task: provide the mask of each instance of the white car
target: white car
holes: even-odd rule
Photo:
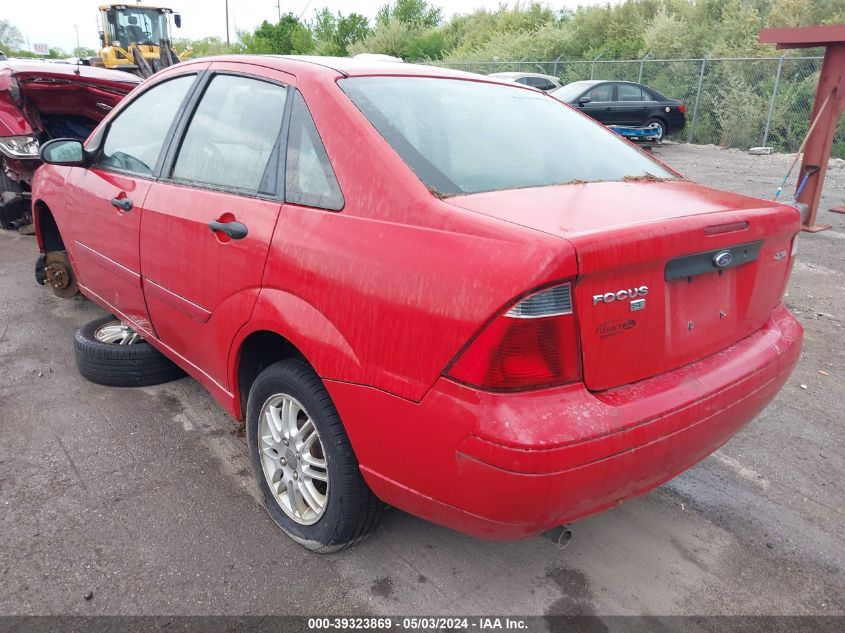
[[[489,76],[526,85],[544,91],[549,91],[562,87],[561,81],[556,77],[548,75],[536,73],[518,72],[501,72],[489,74]]]

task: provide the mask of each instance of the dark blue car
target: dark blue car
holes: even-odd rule
[[[571,83],[549,93],[556,98],[582,111],[605,125],[642,127],[657,123],[659,127],[658,140],[662,139],[683,129],[686,123],[685,106],[681,101],[667,98],[653,89],[638,83],[623,81],[585,80]]]

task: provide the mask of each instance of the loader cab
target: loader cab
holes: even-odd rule
[[[103,27],[102,40],[104,46],[126,47],[131,43],[150,45],[158,45],[161,39],[170,40],[170,28],[169,19],[173,12],[168,8],[155,7],[138,5],[115,4],[100,6]],[[180,16],[176,15],[175,23],[178,27],[181,23]]]

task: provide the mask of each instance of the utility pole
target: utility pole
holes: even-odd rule
[[[227,46],[230,46],[229,24],[228,1],[229,0],[225,0],[226,25],[226,38]]]
[[[281,8],[280,3],[281,5],[281,0],[277,0],[276,4],[278,12],[278,21],[281,22]]]
[[[78,54],[80,47],[81,49],[80,44],[78,27],[75,23],[74,27],[76,34],[77,52]]]

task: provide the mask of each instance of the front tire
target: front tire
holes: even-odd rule
[[[260,488],[267,511],[279,527],[296,542],[313,551],[323,553],[338,551],[363,539],[377,527],[385,507],[370,490],[360,473],[358,462],[337,411],[323,383],[311,367],[304,360],[290,359],[270,365],[259,374],[250,390],[247,408],[247,435],[253,472]]]

